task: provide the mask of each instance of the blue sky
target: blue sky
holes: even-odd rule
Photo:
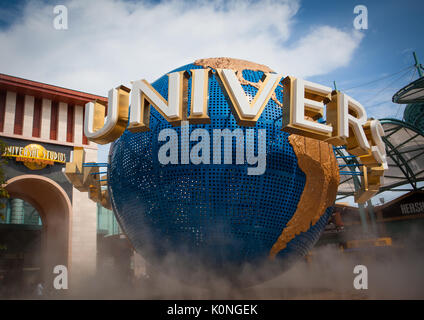
[[[394,93],[417,76],[413,69],[412,51],[416,51],[424,64],[424,44],[422,40],[424,1],[415,0],[389,1],[287,1],[281,0],[245,1],[239,0],[227,1],[134,1],[116,0],[2,1],[0,7],[0,72],[105,96],[110,88],[123,84],[129,86],[130,81],[142,78],[153,81],[166,72],[199,58],[226,56],[249,60],[268,65],[276,71],[330,86],[336,81],[338,89],[346,92],[364,105],[369,116],[377,118],[391,117],[402,118],[404,106],[393,104],[390,99]],[[68,9],[68,30],[53,29],[53,6],[63,3]],[[355,5],[365,5],[368,10],[368,29],[357,31],[353,26]],[[100,161],[106,158],[107,147],[101,147],[99,153]],[[386,77],[369,85],[363,84]]]
[[[320,1],[322,14],[318,15],[313,14],[318,8],[318,3],[314,1],[304,1],[305,6],[299,11],[299,21],[308,21],[312,24],[318,23],[323,20],[327,20],[329,24],[341,28],[350,28],[353,14],[353,7],[357,4],[364,4],[368,9],[368,30],[363,30],[364,37],[355,53],[354,57],[348,66],[337,69],[327,74],[314,77],[310,80],[325,84],[330,84],[332,80],[336,80],[338,89],[345,90],[397,72],[413,64],[412,51],[416,51],[422,62],[424,61],[424,43],[422,39],[422,31],[424,27],[423,11],[424,7],[424,1],[397,1],[391,0],[387,1]],[[404,77],[401,72],[398,76],[391,77],[371,85],[347,91],[365,106],[369,114],[378,118],[385,117],[402,117],[403,107],[390,103],[390,98],[397,89],[408,83],[412,76],[412,72],[406,72]],[[413,79],[418,77],[416,72]],[[374,105],[384,102],[378,106]]]
[[[330,86],[335,79],[339,90],[345,90],[397,72],[413,64],[412,51],[416,51],[424,62],[424,44],[420,37],[424,24],[422,16],[424,2],[418,0],[390,1],[319,1],[308,0],[304,1],[290,1],[298,6],[296,13],[287,19],[290,30],[290,36],[275,40],[274,45],[280,44],[283,49],[296,47],[298,39],[304,38],[319,26],[326,25],[346,33],[353,32],[354,7],[360,3],[368,8],[368,29],[360,31],[362,37],[359,43],[350,54],[348,63],[335,62],[335,67],[319,72],[305,75],[309,80]],[[44,9],[49,17],[45,21],[51,24],[52,15],[51,8],[55,5],[69,3],[69,30],[63,32],[71,33],[73,26],[73,12],[82,12],[72,9],[72,4],[80,1],[19,1],[1,1],[0,12],[0,33],[9,38],[15,34],[14,42],[19,41],[20,35],[23,42],[28,35],[24,30],[12,32],[27,24],[27,33],[34,32],[30,28],[31,12],[29,8],[36,7],[34,16]],[[399,88],[418,76],[412,72],[399,73],[398,77],[391,77],[370,85],[346,91],[368,108],[368,114],[377,118],[402,116],[402,107],[390,103],[390,96]],[[66,81],[67,76],[47,78],[48,73],[38,75],[37,70],[27,66],[24,71],[3,61],[1,71],[34,79],[53,83],[58,77],[60,83],[78,89],[105,95],[108,88],[100,89],[93,86],[78,87],[77,81]],[[117,1],[137,7],[146,6],[146,1],[123,1]],[[273,25],[266,25],[274,35],[279,38],[278,21]],[[206,1],[207,4],[216,3],[205,9],[211,11],[223,5],[220,1]],[[172,2],[163,2],[149,1],[149,8]],[[50,41],[46,36],[37,45],[42,56],[43,41]],[[272,7],[282,1],[265,2],[264,7]],[[86,2],[97,3],[99,7],[104,6],[104,1],[91,0]],[[121,79],[114,79],[114,83],[127,80],[124,72]],[[158,11],[149,13],[149,16],[160,15]],[[101,20],[106,20],[113,17],[105,15]],[[166,9],[174,6],[170,4],[162,6]],[[182,1],[188,3],[199,3],[199,1]],[[337,45],[332,50],[339,50]],[[345,45],[341,41],[340,48]],[[38,31],[46,32],[45,28]],[[103,33],[102,38],[108,38]],[[276,70],[284,73],[286,70]],[[51,66],[52,72],[56,68]],[[250,11],[244,10],[247,15]],[[191,20],[187,19],[187,25]],[[141,71],[138,75],[143,76]]]

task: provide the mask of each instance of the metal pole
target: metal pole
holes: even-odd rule
[[[362,230],[363,235],[366,236],[368,233],[368,227],[364,205],[363,203],[358,203],[359,213],[361,222]],[[361,184],[359,179],[357,175],[353,175],[352,178],[354,183],[355,191],[356,192],[361,189]],[[351,169],[352,171],[355,169]]]
[[[375,216],[372,203],[371,200],[368,200],[367,203],[367,207],[370,218],[371,223],[371,227],[373,232],[375,236],[379,236],[377,234],[377,228]]]
[[[361,222],[363,234],[366,235],[368,234],[368,228],[366,216],[364,205],[363,203],[358,203],[359,211]]]
[[[334,90],[338,91],[337,90],[336,82],[334,79],[333,83],[334,87]]]
[[[422,71],[421,66],[416,55],[416,53],[414,50],[413,55],[415,62],[415,66],[418,72],[420,78],[424,76],[423,75]]]

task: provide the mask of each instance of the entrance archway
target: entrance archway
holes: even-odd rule
[[[43,227],[42,234],[42,274],[46,287],[52,287],[54,275],[53,270],[54,266],[59,265],[66,265],[69,272],[71,257],[71,244],[72,206],[68,196],[61,186],[51,179],[38,175],[21,175],[8,180],[5,187],[11,198],[19,198],[31,204],[39,213],[41,217]]]

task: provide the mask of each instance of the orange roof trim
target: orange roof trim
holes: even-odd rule
[[[85,105],[85,103],[95,100],[99,100],[107,102],[108,98],[101,96],[95,95],[83,92],[60,87],[52,85],[3,74],[0,73],[0,89],[6,90],[28,95],[34,96],[38,98],[43,98],[63,102],[70,104]]]

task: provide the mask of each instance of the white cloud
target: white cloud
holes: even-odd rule
[[[330,26],[314,26],[298,40],[290,37],[300,3],[296,1],[261,1],[255,2],[237,1],[166,1],[156,4],[144,2],[126,2],[122,0],[103,0],[95,1],[71,0],[62,2],[68,9],[69,30],[54,30],[53,25],[53,6],[37,1],[28,2],[23,17],[6,30],[0,31],[0,72],[88,92],[105,95],[111,87],[141,78],[152,81],[174,68],[201,58],[225,56],[245,59],[268,65],[278,72],[304,77],[328,73],[337,68],[348,64],[361,41],[362,34],[340,30]]]
[[[128,2],[121,0],[71,0],[60,2],[68,8],[68,30],[54,30],[53,25],[53,6],[40,1],[30,1],[26,6],[22,17],[18,19],[7,29],[0,31],[0,72],[105,96],[110,88],[122,84],[129,86],[130,81],[143,78],[153,81],[168,71],[201,58],[226,56],[248,60],[267,65],[281,73],[304,77],[325,74],[348,64],[361,41],[363,35],[355,31],[348,32],[329,26],[312,26],[300,39],[292,39],[291,35],[295,22],[295,17],[300,5],[298,1],[283,0],[277,1],[268,0],[252,2],[238,0],[198,1],[165,1],[155,4],[147,2]],[[108,145],[99,148],[99,162],[107,159]]]

